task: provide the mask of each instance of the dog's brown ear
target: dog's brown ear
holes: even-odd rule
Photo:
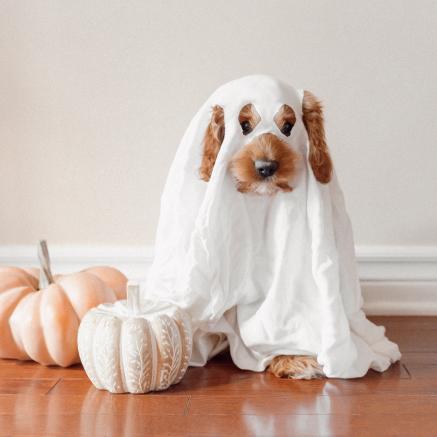
[[[323,112],[321,102],[310,92],[305,90],[304,92],[302,108],[303,112],[303,121],[307,131],[309,139],[309,160],[314,174],[317,180],[322,183],[328,183],[331,179],[333,166],[326,142],[325,137]]]
[[[223,108],[219,106],[214,106],[212,109],[211,119],[206,130],[204,139],[201,165],[199,170],[200,178],[207,182],[209,181],[212,173],[215,162],[225,135],[224,114]]]

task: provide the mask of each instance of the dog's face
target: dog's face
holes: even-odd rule
[[[294,175],[298,156],[287,143],[273,133],[265,133],[255,137],[232,157],[229,167],[237,183],[237,189],[242,193],[251,192],[261,194],[272,194],[278,190],[287,191],[293,190],[289,184]],[[248,104],[240,110],[239,121],[243,135],[247,135],[251,133],[260,121],[260,117],[252,104]],[[283,105],[274,118],[274,121],[284,136],[289,136],[296,121],[294,111],[288,105]]]
[[[254,137],[250,142],[241,147],[231,159],[229,165],[229,169],[236,181],[236,187],[241,193],[273,194],[279,191],[287,192],[292,190],[291,182],[295,175],[298,155],[285,140],[291,133],[296,121],[296,116],[292,108],[284,104],[275,115],[273,121],[280,131],[284,139],[273,133],[264,133]],[[329,182],[332,171],[332,165],[325,139],[321,103],[310,93],[305,90],[303,102],[303,121],[308,133],[310,145],[309,158],[311,166],[317,180],[323,183]],[[224,114],[222,107],[216,106],[212,108],[211,119],[205,134],[202,161],[199,172],[202,180],[209,181],[218,154],[225,135]],[[253,104],[247,104],[241,110],[238,117],[238,121],[243,135],[249,135],[256,127],[261,119]]]

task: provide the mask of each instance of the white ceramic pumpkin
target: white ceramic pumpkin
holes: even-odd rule
[[[184,375],[191,357],[192,341],[192,333],[189,317],[180,309],[167,303],[144,300],[140,301],[140,289],[138,284],[129,282],[127,292],[127,300],[119,301],[113,304],[102,304],[87,313],[80,324],[78,336],[78,349],[83,366],[92,383],[99,389],[105,389],[113,393],[142,393],[167,389],[170,385],[178,383]]]

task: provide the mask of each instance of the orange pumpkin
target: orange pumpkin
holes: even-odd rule
[[[80,321],[87,311],[101,303],[110,302],[125,298],[127,279],[120,271],[110,267],[93,267],[73,274],[52,276],[48,251],[45,241],[41,241],[38,250],[41,269],[23,269],[15,267],[0,267],[0,358],[8,358],[24,360],[33,360],[44,365],[57,365],[65,367],[80,362],[77,347],[77,333]]]

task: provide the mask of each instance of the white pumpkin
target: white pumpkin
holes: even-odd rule
[[[83,366],[92,383],[99,389],[105,389],[113,393],[142,393],[167,389],[170,385],[178,383],[184,375],[191,357],[192,341],[192,332],[189,317],[180,309],[167,303],[145,300],[140,303],[140,290],[138,284],[130,282],[127,289],[127,300],[119,301],[113,304],[102,304],[87,313],[80,324],[78,336],[78,349]]]

